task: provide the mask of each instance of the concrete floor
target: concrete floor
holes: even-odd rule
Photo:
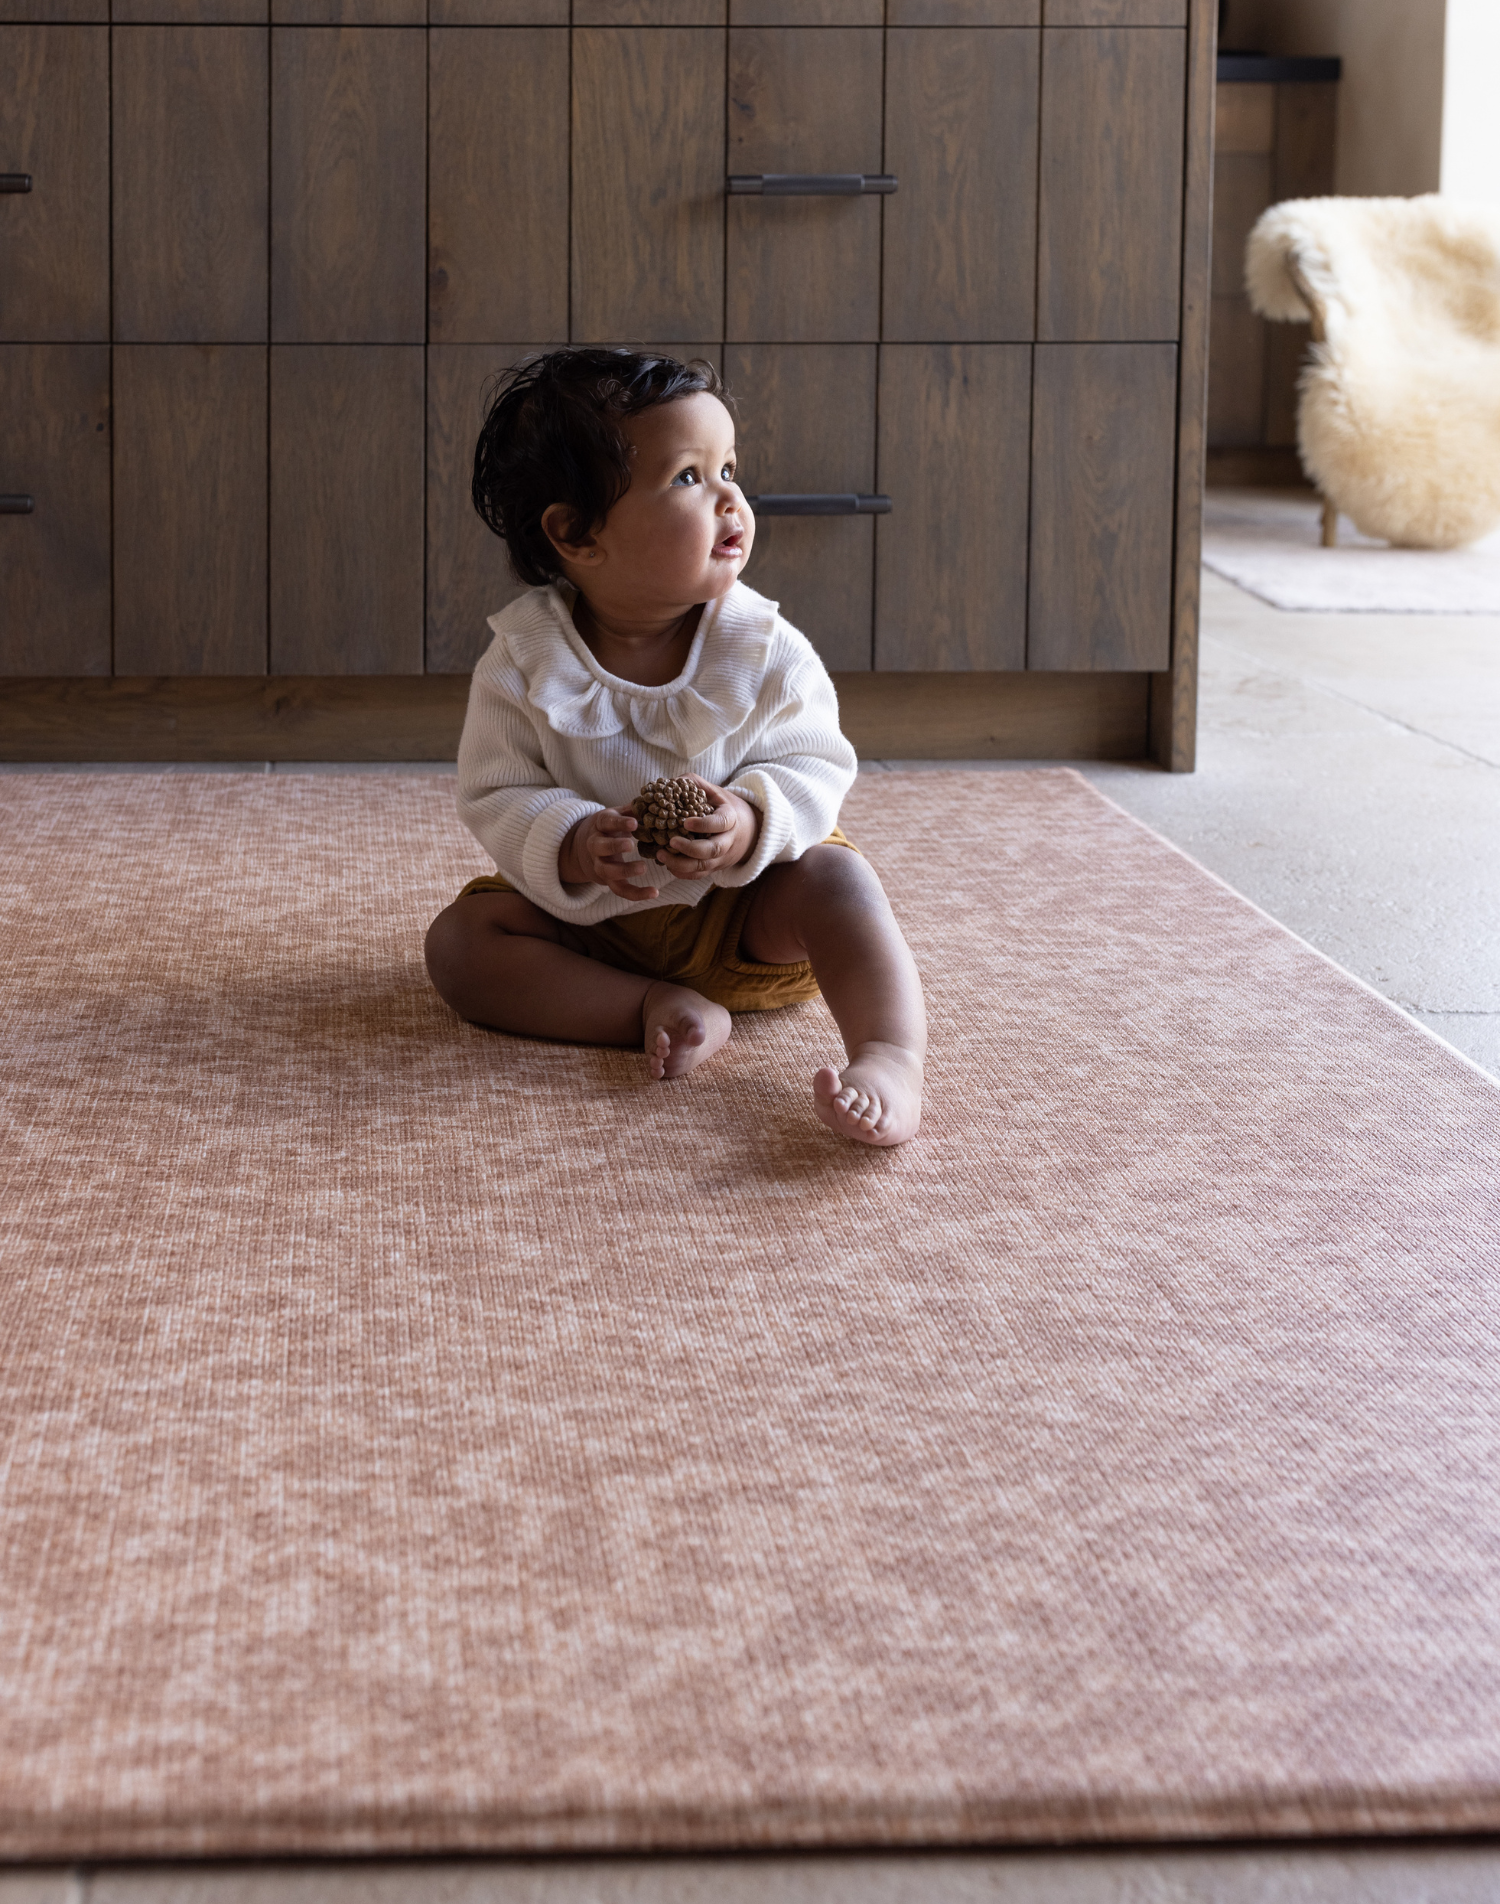
[[[1281,612],[1205,571],[1198,772],[1173,777],[1133,766],[1090,767],[1087,774],[1101,789],[1345,968],[1359,976],[1493,1074],[1500,1076],[1500,616],[1331,615]]]
[[[1210,574],[1205,577],[1199,772],[1180,777],[1126,764],[1085,769],[1101,790],[1500,1078],[1500,617],[1281,614]],[[1466,1843],[672,1859],[457,1861],[0,1869],[0,1904],[490,1904],[1500,1904],[1500,1840]],[[869,770],[909,769],[914,762],[869,762]]]

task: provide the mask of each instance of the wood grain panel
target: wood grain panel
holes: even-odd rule
[[[270,0],[114,0],[113,23],[218,25],[227,24],[265,25],[270,19]]]
[[[731,26],[869,26],[880,27],[884,21],[884,0],[730,0],[729,17]]]
[[[427,0],[271,0],[273,24],[344,26],[423,26],[427,19]]]
[[[426,323],[426,32],[414,28],[307,28],[272,32],[273,119],[271,277],[272,338],[284,342],[423,342]]]
[[[467,701],[468,679],[460,675],[376,677],[33,679],[15,682],[0,699],[0,755],[17,762],[99,760],[436,762],[455,760]],[[841,726],[862,759],[1140,759],[1146,746],[1148,677],[1139,673],[836,674]]]
[[[1246,297],[1215,297],[1211,301],[1211,340],[1207,426],[1209,440],[1217,447],[1254,445],[1264,441],[1266,397],[1266,324],[1252,312]]]
[[[1215,297],[1243,295],[1245,251],[1250,231],[1271,200],[1272,159],[1270,153],[1219,152],[1214,167],[1212,290]]]
[[[1047,26],[1066,27],[1153,27],[1184,28],[1187,23],[1187,0],[1045,0],[1044,22]]]
[[[498,372],[541,347],[535,344],[464,344],[429,346],[427,382],[427,565],[426,668],[429,673],[469,673],[492,639],[485,620],[526,590],[510,569],[506,548],[474,511],[470,493],[475,443],[485,413],[485,390]]]
[[[1041,20],[1041,0],[888,0],[888,24],[894,26],[984,26],[1022,27],[1039,25]]]
[[[986,672],[835,674],[841,728],[862,760],[1139,759],[1146,753],[1148,677],[1139,673],[1076,674],[996,671]]]
[[[544,28],[432,29],[429,35],[429,121],[428,313],[430,342],[479,342],[499,335],[566,341],[568,322],[568,36],[564,30]]]
[[[428,18],[431,25],[502,26],[568,26],[570,11],[569,0],[428,0]]]
[[[984,31],[928,29],[893,30],[888,34],[886,166],[900,179],[898,192],[885,203],[883,335],[890,341],[1030,340],[1034,330],[1038,97],[1041,36],[1032,30]]]
[[[266,337],[268,33],[264,26],[128,26],[113,29],[113,227],[115,339],[127,342],[254,342]]]
[[[729,171],[736,173],[798,172],[879,173],[882,169],[882,33],[866,28],[746,28],[731,30],[729,46]],[[742,341],[876,341],[880,331],[881,200],[873,196],[795,198],[735,197],[727,201],[727,336]]]
[[[0,22],[37,23],[106,23],[109,18],[108,0],[0,0]]]
[[[1271,447],[1292,448],[1298,439],[1299,378],[1309,358],[1312,340],[1309,324],[1262,323],[1262,345],[1265,355],[1265,382],[1264,443]]]
[[[265,345],[117,346],[114,356],[115,671],[121,675],[262,674],[266,667],[267,467],[267,369]]]
[[[875,461],[876,347],[869,345],[729,345],[725,348],[725,374],[739,408],[740,484],[745,493],[868,493],[874,489]],[[757,518],[754,549],[744,577],[750,586],[780,602],[786,618],[803,631],[830,668],[865,669],[871,664],[874,517]]]
[[[13,24],[0,28],[0,169],[32,174],[33,190],[0,199],[0,339],[37,342],[105,340],[109,332],[109,29]]]
[[[725,149],[724,90],[725,34],[719,29],[576,30],[573,37],[572,332],[578,342],[646,334],[663,340],[716,338],[722,334]]]
[[[364,674],[421,673],[423,664],[423,585],[424,351],[418,346],[282,346],[271,349],[270,528],[270,672]]]
[[[1338,85],[1286,83],[1261,89],[1275,94],[1274,168],[1271,203],[1290,198],[1333,194],[1335,179]]]
[[[1037,346],[1034,385],[1028,665],[1042,669],[1165,669],[1170,661],[1172,615],[1177,352],[1171,344]]]
[[[1171,646],[1169,667],[1151,676],[1149,731],[1151,757],[1170,772],[1192,772],[1196,757],[1203,492],[1206,462],[1204,435],[1209,341],[1210,263],[1217,0],[1192,0],[1189,21],[1187,126],[1186,131],[1181,335],[1179,351]]]
[[[0,754],[13,761],[351,761],[434,762],[455,760],[469,687],[466,678],[399,675],[298,677],[133,677],[97,680],[38,678],[18,682],[0,697]]]
[[[0,516],[0,675],[107,675],[111,668],[109,350],[102,344],[0,344],[0,493],[32,496],[33,514]]]
[[[1030,452],[1031,348],[1026,345],[883,345],[881,349],[878,485],[893,498],[893,514],[878,520],[874,666],[883,671],[1005,670],[1025,667],[1028,457]]]
[[[1131,29],[1064,29],[1043,33],[1038,312],[1038,337],[1047,340],[1165,340],[1177,336],[1180,288],[1185,90],[1185,36],[1180,32]]]
[[[726,20],[726,0],[574,0],[574,24],[582,26],[723,26]]]
[[[1217,86],[1214,153],[1271,153],[1275,135],[1275,86],[1261,83],[1224,82]]]

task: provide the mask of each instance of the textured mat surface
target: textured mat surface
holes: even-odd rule
[[[821,1004],[738,1023],[733,1045],[689,1080],[653,1087],[631,1054],[524,1043],[461,1026],[427,990],[418,949],[424,922],[483,861],[453,820],[451,779],[3,776],[4,1122],[0,1234],[0,1854],[40,1855],[899,1843],[1500,1827],[1500,1090],[1064,772],[864,777],[844,817],[885,877],[928,980],[935,1033],[928,1124],[912,1146],[876,1154],[841,1143],[811,1119],[809,1077],[838,1047]]]

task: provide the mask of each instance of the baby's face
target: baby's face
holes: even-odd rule
[[[596,554],[578,568],[578,579],[587,594],[598,589],[620,605],[636,608],[686,606],[719,598],[732,586],[749,555],[754,535],[754,518],[735,480],[736,461],[734,423],[723,403],[709,393],[697,393],[655,407],[623,422],[632,450],[630,487],[592,539]]]

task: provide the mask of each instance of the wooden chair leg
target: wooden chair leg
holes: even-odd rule
[[[1339,512],[1335,504],[1325,498],[1322,510],[1322,547],[1331,548],[1337,547]]]

